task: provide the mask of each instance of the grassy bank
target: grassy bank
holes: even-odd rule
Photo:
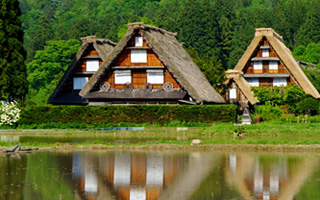
[[[296,123],[263,122],[255,125],[236,126],[232,123],[217,123],[209,124],[205,127],[190,127],[186,130],[180,131],[175,127],[157,127],[147,126],[144,130],[136,131],[117,131],[111,130],[107,131],[91,130],[86,131],[77,129],[51,129],[41,130],[37,129],[31,130],[18,129],[10,130],[4,130],[0,131],[1,139],[0,146],[5,147],[12,146],[21,143],[25,146],[38,147],[57,147],[69,144],[75,147],[84,146],[100,145],[110,147],[160,145],[160,144],[179,145],[189,146],[193,138],[201,139],[204,145],[225,145],[229,144],[236,145],[319,145],[320,149],[320,123],[310,123],[308,124]],[[3,136],[17,136],[16,141],[4,141]]]

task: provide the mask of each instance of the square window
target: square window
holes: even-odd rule
[[[269,49],[262,49],[262,57],[269,57]]]
[[[97,71],[99,68],[99,60],[86,60],[86,71],[88,72],[93,71]]]
[[[131,71],[117,71],[113,72],[115,73],[115,84],[122,84],[131,83]]]
[[[131,50],[131,63],[147,63],[147,51],[145,50]]]
[[[74,77],[73,80],[73,89],[76,90],[81,90],[86,83],[87,83],[88,79],[88,77]]]
[[[278,70],[278,62],[274,61],[270,61],[269,64],[269,70]]]
[[[236,93],[236,89],[234,88],[230,88],[229,91],[229,98],[232,99],[236,99],[237,97]]]
[[[259,78],[249,78],[245,80],[250,84],[251,87],[259,87]]]
[[[262,62],[260,61],[255,61],[254,64],[253,68],[255,69],[253,70],[262,70],[263,68]]]
[[[287,86],[287,78],[286,78],[280,77],[282,78],[273,78],[273,86]]]
[[[163,70],[147,70],[147,82],[151,84],[163,84],[164,82],[164,75]]]
[[[143,45],[143,38],[141,37],[135,37],[135,46],[138,47],[142,47]]]

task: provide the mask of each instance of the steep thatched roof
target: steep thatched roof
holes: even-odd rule
[[[234,69],[237,70],[242,71],[253,56],[253,53],[258,46],[261,40],[266,37],[270,44],[273,48],[276,53],[289,72],[294,78],[298,85],[307,93],[318,99],[320,98],[320,94],[319,93],[312,84],[302,70],[297,62],[293,57],[290,50],[286,47],[281,36],[276,33],[273,29],[269,28],[257,28],[256,31],[255,36],[251,43],[237,64]]]
[[[59,92],[63,87],[70,76],[74,71],[74,70],[82,57],[89,46],[92,44],[95,49],[97,50],[98,54],[103,61],[104,61],[116,44],[116,43],[113,42],[109,40],[103,39],[98,39],[94,36],[89,36],[81,38],[82,43],[82,47],[81,48],[77,53],[71,64],[69,66],[62,78],[60,79],[59,83],[52,94],[50,95],[49,99],[49,103],[53,102],[59,93]],[[79,96],[77,101],[82,101],[80,96]]]
[[[197,66],[193,61],[189,54],[185,51],[181,44],[176,39],[177,33],[172,33],[154,26],[146,25],[143,23],[139,22],[130,24],[127,32],[117,45],[102,64],[100,68],[87,83],[80,92],[80,95],[84,97],[100,83],[108,70],[119,56],[135,33],[139,32],[144,38],[149,47],[153,50],[162,62],[173,76],[196,102],[225,103],[224,99],[217,93]]]
[[[237,84],[239,89],[241,90],[244,95],[252,105],[259,103],[259,100],[255,98],[253,92],[251,91],[251,87],[249,83],[247,82],[243,76],[243,72],[242,71],[234,70],[228,70],[226,71],[226,75],[227,81],[226,79],[225,84],[229,84],[232,80],[233,81]]]

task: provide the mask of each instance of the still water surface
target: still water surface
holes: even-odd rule
[[[85,199],[92,200],[105,199],[116,200],[120,199],[131,200],[152,200],[161,199],[165,200],[212,199],[262,199],[266,200],[279,199],[320,199],[320,154],[314,154],[236,153],[214,151],[210,152],[136,151],[93,151],[77,151],[73,152],[55,151],[9,154],[0,156],[0,199],[17,200],[34,200]]]

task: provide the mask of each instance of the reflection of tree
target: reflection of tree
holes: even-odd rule
[[[69,176],[71,175],[62,174],[59,168],[57,156],[56,153],[48,152],[39,152],[27,156],[27,160],[25,181],[25,185],[23,191],[23,199],[28,200],[32,200],[36,197],[39,199],[73,199],[73,192],[70,187],[66,182],[65,176]]]
[[[0,168],[1,172],[0,179],[0,199],[22,199],[23,197],[23,193],[24,181],[26,165],[26,156],[21,155],[17,154],[12,154],[2,157],[0,157]]]
[[[247,154],[237,154],[233,155],[230,155],[227,164],[226,176],[230,185],[234,185],[245,199],[292,199],[302,186],[315,170],[317,166],[317,161],[311,157],[300,157],[296,156],[294,157],[282,155],[264,155],[250,156]],[[305,169],[307,165],[308,170]]]

